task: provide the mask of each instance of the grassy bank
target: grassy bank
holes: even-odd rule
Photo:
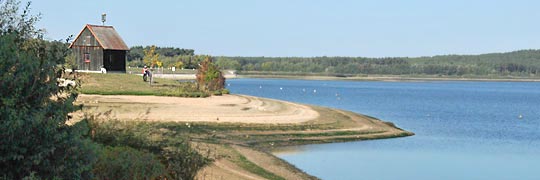
[[[84,94],[114,95],[147,95],[164,96],[187,97],[207,97],[209,94],[198,89],[196,84],[191,82],[181,82],[169,79],[154,78],[152,84],[143,81],[142,76],[138,75],[122,74],[103,74],[89,73],[87,74],[81,74],[82,86],[80,92]]]

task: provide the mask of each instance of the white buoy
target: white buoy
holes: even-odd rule
[[[520,119],[524,118],[523,117],[521,114],[517,117]]]
[[[317,92],[315,88],[313,91],[313,93],[316,93]]]
[[[280,90],[283,90],[282,86],[281,88],[280,86]]]

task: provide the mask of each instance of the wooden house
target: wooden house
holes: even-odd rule
[[[116,31],[112,26],[104,26],[87,24],[76,37],[69,47],[75,55],[77,60],[76,65],[77,63],[78,70],[99,71],[104,67],[107,71],[126,72],[127,51],[129,51],[128,47]]]

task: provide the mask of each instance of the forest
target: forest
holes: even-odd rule
[[[413,57],[415,58],[403,57],[370,58],[358,57],[219,57],[217,64],[226,69],[235,69],[244,72],[251,72],[255,71],[264,72],[312,73],[341,76],[342,75],[350,76],[361,75],[433,75],[456,76],[539,76],[540,66],[540,50],[523,50],[506,53],[497,53],[477,55],[448,55],[428,57]]]
[[[134,67],[147,65],[151,65],[153,63],[144,62],[145,55],[150,54],[157,54],[157,60],[162,67],[170,67],[185,68],[194,69],[198,67],[198,63],[202,61],[206,56],[196,56],[193,49],[188,49],[168,47],[144,46],[132,46],[127,56],[128,61],[126,66],[132,66]]]
[[[355,57],[261,57],[222,56],[216,57],[216,64],[223,69],[232,69],[237,70],[239,74],[272,74],[305,75],[309,74],[334,76],[391,75],[418,76],[426,75],[433,76],[476,77],[495,77],[508,76],[531,77],[539,77],[540,65],[540,50],[520,50],[506,53],[495,53],[476,55],[447,55],[419,57],[389,57],[377,58]],[[157,47],[155,51],[159,54],[164,67],[190,68],[196,68],[198,63],[204,58],[202,56],[194,55],[194,50],[174,48],[161,48]],[[144,64],[141,59],[144,54],[140,53],[145,49],[141,46],[134,46],[129,54],[128,61],[128,65],[137,66],[141,66]]]

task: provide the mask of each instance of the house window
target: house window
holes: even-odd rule
[[[90,54],[89,53],[85,53],[84,56],[84,62],[86,63],[90,63]]]

